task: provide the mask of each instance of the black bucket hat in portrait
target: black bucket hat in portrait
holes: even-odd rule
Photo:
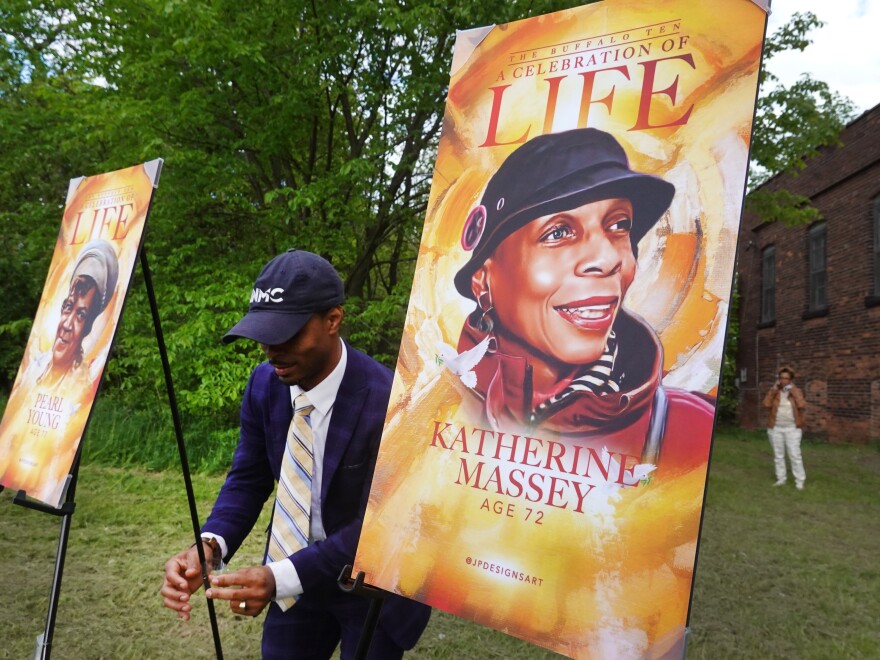
[[[456,288],[461,295],[474,299],[471,287],[472,276],[505,238],[538,217],[573,209],[590,202],[616,197],[629,199],[633,205],[633,223],[631,240],[634,247],[669,207],[675,192],[674,186],[660,178],[630,169],[626,153],[618,141],[609,133],[594,128],[585,128],[538,136],[522,145],[510,154],[489,181],[479,205],[470,212],[463,227],[461,243],[464,249],[473,252],[469,261],[459,270],[454,279]]]
[[[254,284],[247,313],[223,338],[224,343],[229,343],[239,338],[248,338],[267,345],[276,345],[284,343],[296,335],[314,313],[328,310],[344,302],[343,281],[329,262],[318,255],[302,250],[291,249],[277,256],[264,266]]]

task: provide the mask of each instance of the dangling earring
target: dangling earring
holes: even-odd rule
[[[490,314],[494,309],[491,298],[491,294],[488,289],[477,297],[477,302],[478,308],[481,314],[476,324],[477,329],[489,338],[487,352],[493,355],[497,350],[497,340],[493,333],[494,325],[494,320]],[[488,302],[484,304],[483,296],[486,296]]]

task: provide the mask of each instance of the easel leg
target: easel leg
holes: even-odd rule
[[[378,621],[381,609],[385,599],[389,594],[383,590],[365,584],[365,574],[361,571],[353,580],[351,576],[352,566],[347,564],[342,571],[337,581],[338,585],[342,591],[371,599],[370,604],[362,631],[353,660],[365,660],[367,656]]]
[[[365,660],[367,656],[382,606],[384,602],[384,598],[373,598],[370,603],[363,630],[355,653],[354,660]]]
[[[62,579],[70,530],[72,521],[72,506],[68,506],[65,513],[61,516],[60,533],[55,562],[55,566],[49,600],[48,614],[44,631],[37,637],[34,654],[34,660],[46,660],[50,658],[55,623],[60,595]],[[77,456],[72,472],[67,478],[65,504],[72,505],[79,465],[79,457]]]
[[[140,259],[162,364],[178,449],[193,529],[194,538],[202,571],[203,586],[206,591],[210,586],[206,561],[203,547],[200,541],[200,526],[183,435],[181,422],[175,394],[169,361],[158,311],[158,307],[146,254],[146,248],[142,246],[140,252]],[[206,599],[209,617],[217,660],[223,660],[222,649],[213,599]]]

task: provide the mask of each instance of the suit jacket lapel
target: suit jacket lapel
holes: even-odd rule
[[[269,413],[266,428],[270,430],[269,435],[266,439],[267,445],[267,455],[270,461],[273,474],[277,482],[280,476],[281,464],[286,446],[288,432],[293,415],[293,409],[289,387],[273,376],[271,383]]]
[[[359,364],[360,356],[348,345],[348,359],[345,372],[334,404],[327,435],[323,465],[321,501],[326,502],[328,488],[357,428],[357,423],[366,398],[369,386],[366,382],[366,377]]]

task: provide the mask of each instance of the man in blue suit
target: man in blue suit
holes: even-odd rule
[[[391,386],[391,371],[341,340],[343,284],[333,267],[321,257],[305,251],[289,250],[267,263],[256,280],[248,312],[223,339],[226,343],[242,337],[257,341],[268,358],[253,371],[242,399],[240,440],[229,473],[201,534],[207,563],[217,567],[232,557],[256,522],[263,505],[279,483],[265,565],[212,576],[208,598],[227,600],[235,613],[256,616],[268,606],[262,638],[262,658],[328,659],[340,641],[342,658],[351,658],[359,642],[369,603],[361,597],[340,591],[336,581],[345,565],[353,563],[365,511]],[[380,660],[399,658],[416,643],[428,621],[429,607],[392,595],[384,603],[368,656]],[[192,547],[167,561],[162,591],[165,604],[186,621],[191,612],[190,596],[202,585],[196,547]],[[297,442],[307,448],[305,469],[296,455]],[[301,508],[302,533],[288,510]],[[291,472],[291,465],[298,466],[300,473]]]

